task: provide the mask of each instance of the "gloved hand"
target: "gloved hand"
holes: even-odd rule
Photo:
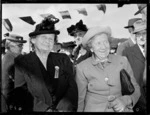
[[[129,96],[123,96],[116,98],[108,102],[110,103],[109,106],[109,107],[114,109],[114,111],[119,112],[123,112],[126,108],[126,107],[132,103],[131,97]]]

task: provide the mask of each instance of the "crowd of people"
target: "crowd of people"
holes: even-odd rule
[[[45,17],[43,21],[35,26],[35,30],[29,33],[30,41],[33,50],[28,53],[22,54],[23,45],[27,42],[22,36],[6,33],[5,35],[5,40],[2,41],[3,45],[2,54],[2,69],[1,92],[1,112],[21,111],[26,112],[141,112],[145,114],[147,113],[146,102],[146,63],[147,21],[147,4],[137,4],[139,10],[134,14],[136,15],[142,13],[142,18],[133,18],[128,21],[128,24],[125,28],[130,32],[130,38],[119,45],[115,54],[110,53],[111,51],[112,31],[109,26],[99,26],[88,28],[81,20],[75,24],[67,28],[68,34],[74,37],[74,42],[71,43],[71,47],[68,54],[63,52],[65,48],[60,44],[59,48],[55,47],[58,41],[57,38],[61,31],[55,29],[55,25],[59,19],[50,17]],[[131,83],[134,88],[134,92],[131,94],[124,94],[122,91],[122,87],[120,75],[121,70],[125,70],[130,77]]]

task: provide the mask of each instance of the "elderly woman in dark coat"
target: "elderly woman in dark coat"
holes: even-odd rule
[[[72,65],[68,56],[64,54],[62,54],[51,52],[53,48],[56,38],[59,33],[59,31],[54,29],[55,28],[54,24],[58,22],[58,19],[54,19],[54,22],[51,17],[47,17],[41,23],[37,25],[35,31],[30,33],[29,36],[31,37],[31,41],[34,45],[35,51],[23,56],[19,56],[15,61],[16,72],[15,73],[15,87],[24,87],[28,89],[28,90],[31,94],[33,98],[33,111],[42,111],[40,112],[49,111],[76,111],[77,107],[77,94],[78,96],[77,90],[77,86],[75,81],[73,77],[73,72]]]
[[[135,79],[133,75],[133,72],[128,61],[126,57],[110,54],[109,55],[110,49],[110,45],[109,41],[111,34],[111,29],[108,27],[92,27],[94,28],[90,28],[83,38],[82,43],[83,46],[88,48],[93,52],[92,57],[90,57],[83,61],[77,65],[76,76],[76,80],[78,88],[79,99],[78,100],[78,111],[85,112],[123,112],[123,111],[127,112],[132,111],[132,107],[136,104],[140,96],[140,92],[139,85],[137,84]],[[135,87],[135,91],[130,95],[122,95],[121,88],[120,76],[120,72],[123,68],[124,69],[128,72],[131,77],[131,81],[134,87]]]

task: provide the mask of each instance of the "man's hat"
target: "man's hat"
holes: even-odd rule
[[[59,19],[55,18],[51,16],[47,16],[49,17],[45,17],[43,21],[39,24],[37,24],[34,32],[29,33],[29,35],[30,37],[35,36],[41,34],[54,34],[58,35],[60,32],[61,31],[55,30],[55,23],[59,22]]]
[[[136,33],[146,29],[147,27],[146,28],[146,23],[144,21],[140,20],[139,20],[135,22],[134,25],[134,32],[132,33]]]
[[[133,15],[136,15],[140,13],[147,5],[145,4],[136,4],[138,5],[138,9],[140,9]]]
[[[88,30],[85,24],[84,25],[82,20],[81,20],[77,23],[75,24],[77,25],[71,25],[71,26],[67,28],[68,33],[70,36],[74,36],[75,34],[76,33],[80,31],[85,31],[86,32]]]
[[[19,35],[6,33],[7,34],[4,34],[5,39],[13,42],[24,43],[28,42],[25,40],[23,40],[23,37]]]
[[[136,21],[141,20],[143,19],[139,18],[131,18],[133,19],[129,19],[128,24],[129,25],[124,27],[124,28],[128,28],[127,29],[131,27],[135,27],[133,25]]]

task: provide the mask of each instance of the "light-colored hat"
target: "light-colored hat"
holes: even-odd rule
[[[134,32],[132,33],[136,33],[146,29],[147,27],[146,28],[146,23],[144,21],[140,20],[136,21],[133,25],[134,25]]]
[[[83,47],[86,47],[87,43],[90,39],[96,35],[101,33],[105,33],[109,35],[107,36],[111,36],[111,28],[107,26],[99,26],[95,27],[89,28],[87,32],[82,39],[82,43]]]
[[[23,41],[23,37],[19,35],[6,33],[4,36],[6,39],[7,40],[14,42],[22,43],[26,43],[28,41],[24,40]]]

